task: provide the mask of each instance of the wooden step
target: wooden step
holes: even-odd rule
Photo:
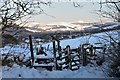
[[[68,58],[67,54],[66,56],[60,58],[60,60],[67,58]]]
[[[76,56],[80,57],[80,55],[78,54],[72,54],[69,56],[73,57],[77,57]]]
[[[80,60],[73,60],[70,62],[80,62]]]
[[[71,67],[78,66],[81,64],[72,64]]]
[[[59,63],[59,65],[63,65],[68,63],[66,62],[63,62]]]
[[[38,68],[44,68],[48,70],[52,71],[52,70],[54,66],[52,65],[42,64],[38,64],[40,65],[34,65],[31,67]]]
[[[65,69],[66,69],[70,66],[68,65],[67,65],[62,68]]]
[[[78,67],[71,68],[72,71],[80,69],[78,68],[80,67]]]

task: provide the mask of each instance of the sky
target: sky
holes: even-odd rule
[[[71,0],[51,0],[53,1],[51,5],[52,6],[45,6],[41,5],[42,9],[44,10],[46,14],[33,15],[32,18],[29,19],[29,22],[35,22],[43,24],[59,23],[62,22],[79,22],[77,21],[81,22],[79,21],[88,22],[99,22],[101,21],[101,17],[95,13],[97,13],[97,11],[95,11],[100,9],[100,5],[97,2],[100,0],[92,0],[92,3],[91,0],[75,0],[73,1],[77,1],[78,4],[80,4],[80,7],[74,7],[73,3],[71,2],[69,1]],[[105,21],[109,21],[107,18],[107,20],[102,18],[103,23]],[[106,9],[105,6],[104,8]],[[44,1],[46,0],[42,0]]]
[[[79,21],[90,22],[99,22],[101,21],[100,18],[96,13],[98,11],[95,11],[100,9],[100,5],[98,3],[94,2],[95,3],[91,2],[77,2],[79,3],[81,7],[74,7],[72,2],[53,2],[50,7],[46,6],[42,6],[42,7],[44,10],[46,14],[34,15],[29,21],[37,22],[43,24],[55,23],[66,22],[75,22]],[[103,21],[106,21],[106,19],[103,19]]]

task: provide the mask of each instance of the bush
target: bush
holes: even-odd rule
[[[2,46],[4,46],[8,44],[17,44],[18,42],[18,40],[13,36],[9,34],[2,34]]]
[[[20,54],[14,55],[16,54],[2,54],[2,58],[1,56],[0,59],[2,62],[2,66],[7,66],[11,67],[15,64],[19,65],[22,66],[20,65],[25,65],[30,67],[31,65],[31,58],[26,59],[24,54]]]
[[[120,41],[117,45],[116,43],[117,47],[115,48],[110,49],[113,51],[110,51],[110,54],[112,52],[113,55],[112,55],[110,59],[112,60],[109,71],[109,75],[112,77],[120,77]]]

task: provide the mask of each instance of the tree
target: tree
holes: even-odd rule
[[[120,65],[120,57],[119,59],[120,55],[120,39],[118,35],[118,38],[116,39],[110,34],[108,33],[110,32],[106,32],[106,33],[108,36],[110,40],[110,47],[108,51],[107,55],[109,59],[110,63],[109,76],[116,77],[120,77],[120,67],[119,69]],[[112,19],[116,22],[118,22],[117,28],[118,27],[120,27],[120,23],[119,25],[120,19],[120,1],[118,0],[106,0],[104,1],[100,0],[100,8],[99,13],[100,13],[102,17],[104,17]],[[107,10],[104,10],[102,9],[104,4],[105,6],[106,4]],[[115,31],[119,33],[120,32],[120,31]],[[119,35],[120,35],[120,34],[117,34]]]
[[[105,1],[100,0],[100,4],[99,2],[100,6],[100,8],[99,12],[102,17],[110,18],[114,20],[115,21],[120,22],[120,1],[118,0],[103,0]],[[103,10],[103,6],[104,4],[107,8],[107,10]]]
[[[6,29],[12,27],[18,23],[18,22],[20,23],[16,25],[21,25],[22,23],[22,25],[26,24],[26,21],[32,16],[30,15],[34,15],[43,14],[41,13],[46,14],[44,11],[45,10],[41,7],[44,5],[49,6],[53,3],[51,0],[0,0],[0,25],[2,25],[2,26],[1,30],[3,34],[5,31],[10,31]],[[73,3],[74,7],[81,7],[80,4],[79,5],[76,1],[72,0],[68,0]],[[58,1],[59,3],[59,0]]]
[[[35,15],[44,13],[44,11],[41,7],[41,5],[51,6],[49,5],[51,5],[51,1],[47,1],[35,0],[1,0],[0,3],[0,25],[2,25],[2,26],[1,30],[3,34],[5,31],[10,31],[6,29],[12,27],[15,25],[16,25],[17,22],[19,22],[19,25],[25,23],[28,18],[32,15]],[[26,16],[26,19],[23,20],[23,18],[25,18]]]

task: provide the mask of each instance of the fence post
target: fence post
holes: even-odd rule
[[[94,56],[93,45],[91,45],[90,48],[90,57],[93,57]]]
[[[69,67],[70,70],[71,68],[71,58],[70,49],[70,45],[67,46],[67,50],[68,62],[67,60]]]
[[[57,41],[58,45],[57,43],[58,47],[58,53],[61,58],[61,52],[60,54],[61,50],[60,41],[59,40]]]
[[[30,49],[32,61],[32,65],[34,61],[34,55],[33,50],[32,39],[31,35],[29,35],[29,39]]]
[[[83,43],[82,48],[83,60],[83,66],[86,66],[87,64],[87,55],[85,47],[84,49],[84,45]]]
[[[58,41],[58,54],[60,51],[60,41]]]
[[[53,42],[53,48],[54,60],[55,65],[54,66],[56,71],[57,67],[57,63],[56,54],[55,42],[54,40]]]

